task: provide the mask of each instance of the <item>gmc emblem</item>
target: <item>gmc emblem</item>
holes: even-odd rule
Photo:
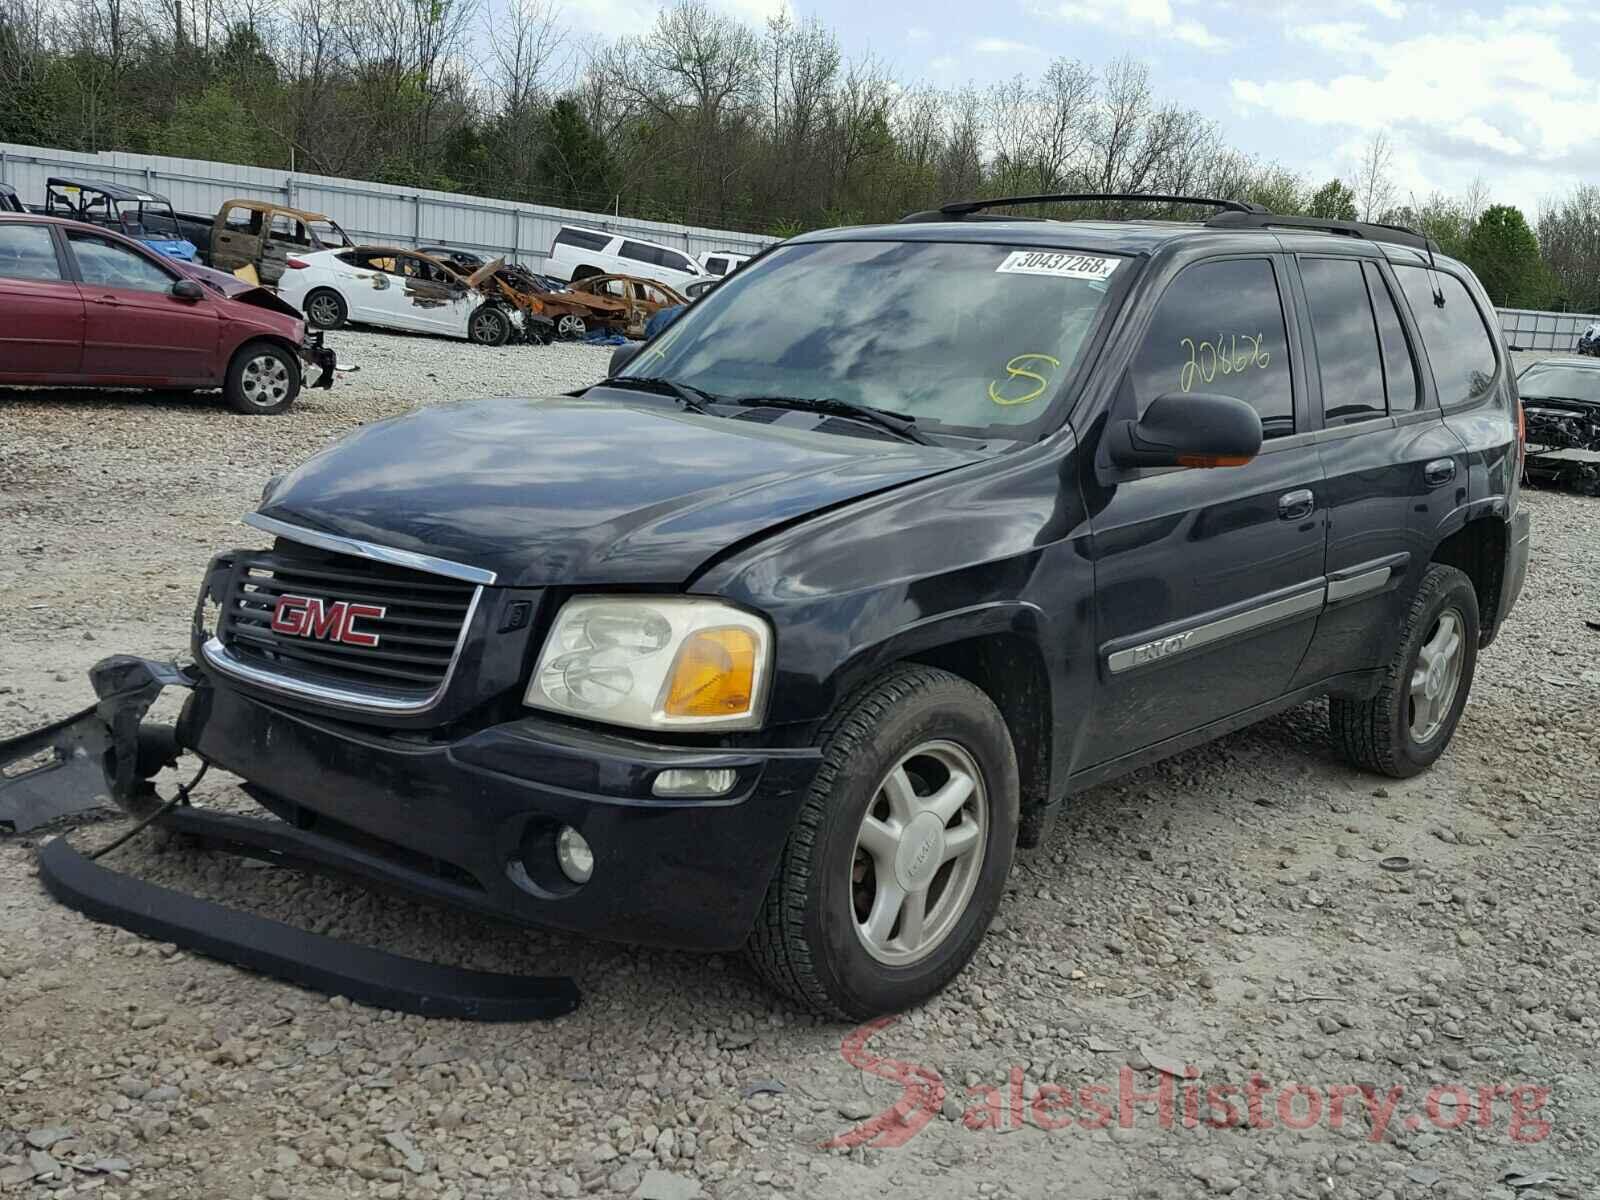
[[[379,634],[359,630],[354,626],[358,619],[382,619],[386,614],[386,606],[339,601],[327,602],[320,598],[285,594],[277,599],[270,626],[274,632],[291,636],[320,639],[351,645],[369,648],[379,646]]]

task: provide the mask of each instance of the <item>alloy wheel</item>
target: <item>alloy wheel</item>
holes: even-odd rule
[[[1455,608],[1448,608],[1441,613],[1419,651],[1410,679],[1410,731],[1413,741],[1419,745],[1427,743],[1440,732],[1452,710],[1460,683],[1465,657],[1465,647],[1462,635],[1464,621]]]
[[[861,824],[851,865],[852,916],[858,938],[871,956],[886,965],[905,966],[927,957],[943,943],[958,923],[974,893],[984,859],[989,829],[989,802],[983,776],[971,754],[954,742],[938,740],[920,744],[901,758],[878,785]]]

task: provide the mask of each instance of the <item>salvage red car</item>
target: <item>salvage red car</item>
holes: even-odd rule
[[[333,352],[323,346],[320,333],[308,335],[301,315],[265,288],[166,258],[115,232],[77,222],[30,214],[0,214],[0,384],[197,390],[220,388],[233,411],[254,415],[279,414],[291,405],[303,385],[331,387],[335,365]]]

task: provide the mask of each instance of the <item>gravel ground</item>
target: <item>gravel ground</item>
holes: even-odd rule
[[[0,844],[0,1194],[192,1197],[832,1196],[1527,1198],[1600,1193],[1600,916],[1595,825],[1599,637],[1581,619],[1600,616],[1600,501],[1536,493],[1533,573],[1513,623],[1480,661],[1477,685],[1452,749],[1432,772],[1403,784],[1359,774],[1332,759],[1315,703],[1075,799],[1045,848],[1021,854],[1001,916],[973,965],[944,996],[883,1028],[853,1032],[799,1013],[765,993],[739,961],[594,944],[385,898],[334,882],[188,852],[151,832],[119,852],[117,867],[314,930],[444,963],[575,976],[585,996],[577,1014],[549,1024],[489,1026],[397,1016],[306,993],[86,921],[45,897],[33,867],[36,837]],[[0,737],[62,715],[85,703],[84,668],[105,652],[181,655],[195,582],[215,548],[260,540],[237,523],[265,479],[354,425],[431,401],[568,388],[600,374],[606,352],[574,346],[488,350],[420,338],[342,332],[332,340],[364,370],[278,419],[236,419],[217,405],[133,397],[11,393],[0,404]],[[226,777],[206,781],[200,804],[244,807]],[[113,815],[81,825],[80,842],[102,844],[126,825]],[[1407,874],[1378,869],[1393,854],[1414,861]],[[870,1120],[905,1097],[901,1119]]]

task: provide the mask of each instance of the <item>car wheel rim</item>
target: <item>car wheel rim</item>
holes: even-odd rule
[[[248,403],[260,407],[270,407],[282,402],[288,395],[290,382],[288,369],[280,359],[271,355],[260,355],[246,362],[241,378],[241,391]]]
[[[887,965],[906,966],[928,957],[950,936],[974,894],[984,858],[989,828],[989,808],[982,774],[972,756],[956,743],[940,740],[921,744],[902,757],[879,783],[861,823],[851,863],[849,881],[853,923],[862,946],[875,959]]]
[[[317,297],[311,303],[311,316],[318,325],[330,325],[336,322],[337,316],[337,306],[331,298],[325,297]]]
[[[1413,741],[1419,744],[1429,742],[1440,733],[1453,707],[1459,689],[1465,657],[1464,622],[1459,612],[1453,607],[1441,613],[1420,649],[1411,675],[1409,692],[1410,730]]]
[[[498,313],[489,312],[481,315],[478,319],[478,337],[481,342],[498,342],[501,331],[501,319]]]
[[[575,337],[583,335],[585,328],[584,322],[579,318],[572,316],[564,316],[559,320],[558,330],[562,335]]]

